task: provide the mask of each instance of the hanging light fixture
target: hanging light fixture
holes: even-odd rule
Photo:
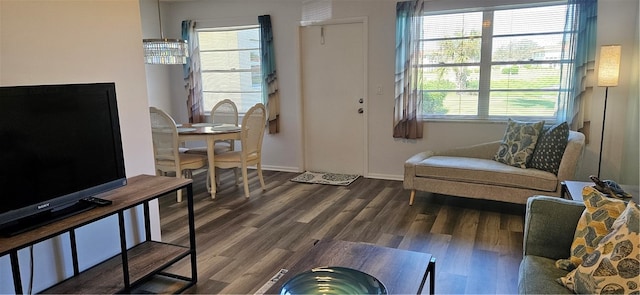
[[[159,39],[143,39],[143,43],[145,62],[147,64],[184,64],[187,62],[188,52],[188,45],[185,40],[177,39],[170,39],[164,38],[162,27],[160,8],[160,0],[157,0],[158,15],[161,38]]]

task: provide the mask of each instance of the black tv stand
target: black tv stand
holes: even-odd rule
[[[56,221],[84,212],[97,207],[98,205],[87,202],[79,201],[62,208],[55,208],[55,210],[50,210],[26,217],[10,223],[0,226],[0,236],[9,237],[17,235]]]

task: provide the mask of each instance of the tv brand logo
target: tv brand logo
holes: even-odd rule
[[[47,203],[43,204],[39,205],[38,204],[37,209],[41,209],[46,208],[50,206],[50,203]]]

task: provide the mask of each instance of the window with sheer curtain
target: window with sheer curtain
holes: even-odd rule
[[[260,42],[260,28],[258,24],[249,26],[197,29],[199,44],[199,52],[202,81],[203,107],[207,115],[216,103],[225,99],[230,99],[236,103],[239,113],[244,113],[255,104],[262,102],[262,84]]]
[[[569,90],[562,86],[568,78],[573,60],[562,57],[567,5],[546,6],[500,9],[486,9],[482,11],[451,11],[435,14],[426,13],[423,17],[420,64],[422,79],[423,100],[422,108],[424,119],[460,120],[475,119],[503,120],[509,118],[545,120],[551,122],[562,120]]]

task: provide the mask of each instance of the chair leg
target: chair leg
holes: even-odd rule
[[[414,200],[415,196],[415,190],[411,190],[409,204],[410,206],[413,205]]]
[[[266,191],[265,183],[264,181],[261,167],[261,163],[259,161],[256,166],[257,166],[257,171],[259,178],[262,190],[265,191]]]
[[[211,181],[209,171],[206,171],[206,188],[208,193],[212,192],[211,191]],[[218,178],[218,174],[216,172],[216,179]],[[216,181],[216,185],[218,184]]]
[[[247,168],[244,164],[242,167],[242,174],[244,186],[245,196],[248,199],[250,195],[248,183],[248,177]]]
[[[232,168],[234,173],[235,180],[235,184],[237,187],[238,183],[238,177],[239,179],[238,172],[238,168]]]

